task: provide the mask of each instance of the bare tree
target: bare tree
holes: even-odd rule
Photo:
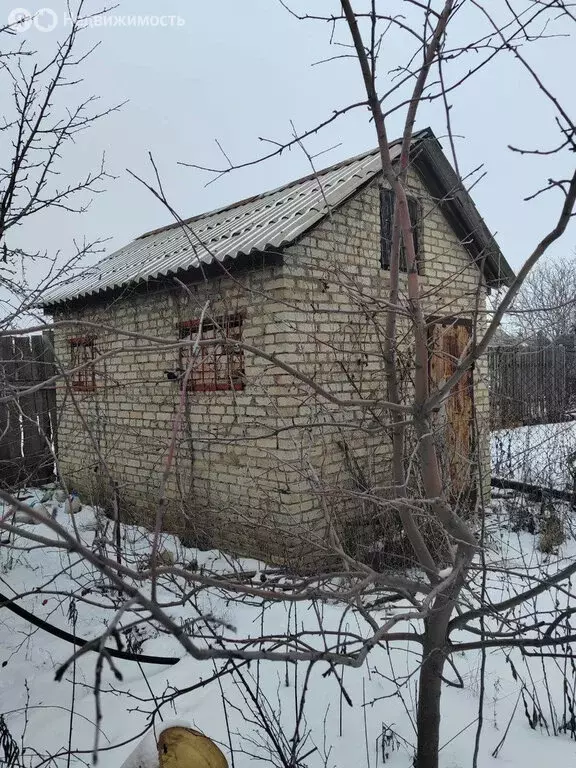
[[[24,42],[17,32],[17,24],[0,28],[0,81],[5,95],[0,126],[0,285],[3,290],[3,321],[9,324],[25,314],[46,289],[73,274],[84,256],[100,251],[100,242],[77,244],[68,259],[49,253],[27,253],[18,244],[18,228],[35,215],[48,209],[77,213],[87,212],[92,196],[104,190],[103,184],[109,177],[102,157],[95,168],[81,178],[70,181],[61,180],[61,158],[79,135],[119,107],[98,107],[98,99],[95,95],[74,100],[73,93],[83,81],[79,75],[82,62],[93,53],[96,46],[82,50],[80,37],[89,17],[86,0],[78,0],[74,7],[69,6],[70,28],[63,40],[57,41],[54,51],[44,60]],[[34,279],[29,278],[34,270]]]
[[[511,309],[508,324],[513,333],[524,341],[542,337],[550,340],[573,335],[576,329],[576,254],[570,256],[547,258],[541,261],[526,279]]]

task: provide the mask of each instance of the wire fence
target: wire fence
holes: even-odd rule
[[[575,355],[562,344],[549,344],[541,346],[522,345],[493,347],[488,351],[491,429],[495,430],[528,425],[557,423],[573,419],[574,399],[574,380],[571,374]]]

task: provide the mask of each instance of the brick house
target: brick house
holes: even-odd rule
[[[106,499],[110,487],[102,459],[117,482],[122,516],[150,522],[155,512],[160,481],[191,346],[179,347],[180,339],[230,337],[263,352],[215,344],[198,355],[188,380],[182,424],[167,493],[166,525],[203,543],[276,560],[292,559],[312,546],[324,546],[328,518],[345,538],[377,520],[380,500],[390,494],[390,439],[377,408],[339,407],[269,358],[275,355],[341,400],[380,397],[385,390],[381,346],[385,324],[393,195],[383,182],[378,151],[371,151],[274,190],[144,235],[44,297],[44,311],[56,321],[68,320],[55,333],[56,358],[67,370],[85,364],[58,387],[60,471],[70,484],[95,501]],[[470,337],[473,319],[490,288],[508,284],[514,275],[429,128],[414,135],[408,184],[426,312],[430,319],[430,377],[441,381]],[[473,488],[478,469],[489,471],[487,446],[488,400],[484,360],[446,403],[439,418],[438,439],[447,442],[451,458],[442,471],[450,473],[455,498]],[[399,361],[407,366],[406,387],[410,387],[411,344],[407,318],[400,318]],[[472,417],[473,400],[481,417],[475,434]],[[113,329],[163,339],[132,338]]]

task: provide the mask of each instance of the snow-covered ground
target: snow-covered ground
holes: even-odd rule
[[[165,721],[185,722],[215,739],[235,768],[243,768],[265,757],[264,765],[282,765],[270,744],[279,736],[288,751],[303,688],[307,691],[299,729],[301,766],[324,768],[352,766],[410,768],[415,740],[415,691],[419,646],[400,641],[389,648],[375,647],[363,669],[338,669],[339,678],[318,662],[306,682],[307,666],[270,662],[253,663],[178,698],[159,710]],[[123,678],[120,682],[104,664],[101,700],[102,721],[96,725],[94,687],[96,654],[88,652],[67,670],[61,683],[54,680],[55,672],[74,648],[4,609],[0,609],[0,712],[13,739],[26,750],[10,768],[90,765],[96,729],[99,733],[99,766],[119,768],[138,742],[133,740],[146,728],[161,697],[196,684],[231,666],[221,661],[200,662],[186,656],[175,639],[145,627],[137,644],[140,653],[182,658],[175,666],[114,662]],[[561,720],[563,703],[563,660],[523,658],[517,650],[508,654],[514,665],[515,674],[504,650],[490,650],[486,657],[484,721],[478,766],[484,768],[500,765],[510,768],[538,768],[553,761],[558,766],[576,765],[576,744],[567,735],[547,736],[552,724],[551,706]],[[118,608],[118,599],[78,557],[17,538],[10,547],[0,547],[0,591],[7,596],[26,593],[18,604],[55,625],[86,639],[100,635]],[[357,612],[337,603],[264,604],[259,598],[230,602],[221,590],[204,589],[194,605],[220,623],[217,631],[229,638],[247,638],[291,628],[313,632],[321,622],[325,630],[350,629],[367,636],[369,627]],[[449,680],[463,679],[463,688],[444,686],[442,705],[441,765],[445,768],[471,767],[479,704],[481,655],[476,651],[456,654],[446,672]],[[537,551],[534,536],[504,527],[508,515],[502,502],[497,502],[489,522],[488,562],[540,577],[576,558],[576,543],[571,539],[549,561]],[[165,536],[161,546],[179,563],[215,573],[231,572],[233,567],[256,571],[255,584],[260,582],[261,565],[253,561],[233,561],[219,553],[183,548],[175,537]],[[166,611],[196,636],[198,612],[193,604],[176,604],[174,587],[165,580],[157,593],[160,602],[174,602]],[[134,566],[150,548],[150,536],[144,529],[126,526],[122,530],[123,557]],[[87,506],[74,518],[83,541],[96,548],[95,533],[103,521]],[[499,601],[520,588],[519,578],[490,573],[487,585],[492,599]],[[531,714],[531,695],[536,697],[547,721],[531,729],[526,716],[522,690]],[[539,607],[555,611],[569,599],[561,591],[539,596]],[[275,724],[277,734],[266,733],[258,721],[253,694]],[[71,521],[61,505],[56,508],[58,521],[71,528]],[[373,613],[381,623],[396,607]],[[120,620],[123,627],[137,617],[128,611]],[[497,760],[490,755],[504,737]],[[462,633],[454,640],[475,639]],[[0,733],[0,766],[4,756]],[[568,665],[570,686],[575,674]]]
[[[569,464],[569,457],[576,452],[576,421],[563,423],[521,427],[514,429],[495,431],[492,435],[491,445],[493,474],[500,477],[562,489],[572,489],[573,481]]]

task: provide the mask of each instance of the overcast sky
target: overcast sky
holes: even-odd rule
[[[315,65],[319,61],[347,51],[329,46],[330,28],[326,23],[297,21],[275,0],[211,0],[207,3],[183,0],[120,0],[116,16],[173,14],[183,20],[181,25],[154,27],[105,26],[86,31],[86,44],[98,37],[102,44],[83,65],[84,82],[76,92],[99,95],[103,106],[128,101],[121,111],[100,122],[63,157],[61,180],[70,181],[97,165],[101,153],[105,151],[108,170],[116,176],[83,216],[49,211],[18,231],[19,245],[69,253],[73,239],[111,238],[106,250],[120,247],[143,232],[170,222],[170,215],[125,169],[152,178],[146,154],[151,151],[157,163],[170,201],[184,218],[274,187],[311,171],[300,149],[268,162],[229,174],[207,187],[210,175],[177,165],[181,161],[222,165],[223,158],[215,142],[217,138],[234,162],[250,161],[265,149],[258,136],[283,141],[290,135],[292,120],[299,132],[327,118],[333,110],[364,98],[357,61],[347,58]],[[522,199],[540,187],[551,175],[567,176],[573,155],[556,158],[526,158],[510,152],[508,145],[551,147],[558,139],[548,105],[510,55],[504,54],[451,96],[453,128],[457,135],[460,170],[464,174],[483,164],[486,175],[472,192],[478,207],[512,265],[517,268],[537,241],[551,226],[558,209],[559,192],[526,204]],[[576,51],[572,41],[556,37],[531,47],[525,52],[547,83],[571,111],[575,108]],[[320,168],[375,146],[376,140],[364,108],[340,120],[305,144],[311,153],[340,145],[316,161]],[[23,0],[22,5],[32,12],[49,5],[59,22],[52,32],[31,29],[23,34],[42,56],[48,54],[64,31],[65,0]],[[387,70],[401,62],[405,41],[389,36],[384,44],[379,85],[382,90],[391,83]],[[445,113],[440,102],[421,106],[416,128],[430,126],[439,137],[446,131]],[[464,36],[477,21],[464,10],[458,22]],[[576,243],[574,228],[556,252],[570,252]],[[389,131],[392,137],[401,129],[401,113],[390,118]],[[338,6],[333,2],[318,0],[307,7],[330,10]],[[9,0],[0,0],[6,16],[15,5]],[[339,39],[348,40],[343,26]],[[472,57],[466,67],[480,60]],[[503,1],[493,0],[495,9]]]

